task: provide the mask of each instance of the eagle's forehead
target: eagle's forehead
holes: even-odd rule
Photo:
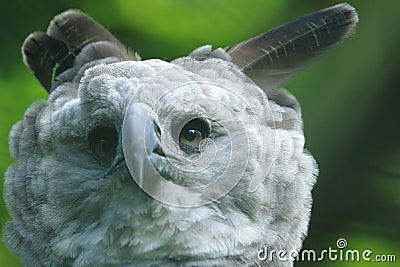
[[[230,105],[232,109],[242,110],[247,106],[255,107],[259,106],[260,98],[264,100],[265,96],[260,89],[238,70],[222,61],[206,62],[191,60],[177,65],[160,60],[147,60],[145,61],[127,61],[110,64],[99,64],[87,70],[79,85],[78,96],[81,104],[89,105],[92,109],[105,108],[114,113],[123,114],[130,102],[140,102],[158,110],[165,112],[188,105],[189,107],[198,106],[205,108],[210,108],[218,102]]]
[[[117,128],[122,121],[125,112],[132,98],[137,94],[139,90],[150,78],[163,69],[167,68],[174,65],[160,60],[149,60],[147,61],[127,61],[110,64],[99,64],[87,69],[78,84],[69,82],[63,84],[57,87],[50,96],[48,101],[48,105],[45,116],[42,116],[44,130],[50,133],[52,132],[59,137],[65,136],[58,131],[66,132],[64,134],[74,133],[74,135],[84,135],[84,127],[81,125],[89,125],[101,120],[107,120],[110,124],[114,124]],[[62,121],[64,127],[55,127]]]
[[[138,88],[157,73],[173,65],[167,62],[160,60],[148,60],[146,61],[126,61],[110,64],[100,64],[92,67],[85,71],[84,77],[81,80],[79,86],[78,97],[83,101],[96,103],[104,101],[115,101],[114,98],[119,96],[125,99],[133,97],[133,95],[137,93]]]
[[[221,60],[209,61],[198,61],[189,59],[176,65],[172,64],[164,65],[155,73],[142,79],[135,93],[131,102],[136,102],[145,103],[155,111],[161,120],[172,114],[182,115],[189,114],[210,115],[229,116],[226,112],[221,112],[220,106],[235,112],[242,112],[247,108],[255,110],[256,112],[261,111],[259,115],[263,117],[263,114],[268,108],[266,96],[263,91],[239,70],[233,66]]]

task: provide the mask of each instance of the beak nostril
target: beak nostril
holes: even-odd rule
[[[153,153],[157,154],[161,156],[165,157],[165,154],[161,146],[157,146],[153,151]]]
[[[155,123],[153,124],[154,130],[159,138],[161,137],[161,130],[157,123]]]

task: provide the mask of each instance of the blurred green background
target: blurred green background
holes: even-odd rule
[[[375,254],[396,254],[397,263],[353,263],[325,261],[321,263],[299,262],[295,266],[396,266],[400,260],[400,95],[399,91],[400,47],[400,2],[395,0],[379,1],[367,0],[349,1],[359,12],[360,21],[356,34],[320,61],[298,75],[285,86],[296,95],[302,104],[307,146],[319,163],[320,175],[313,193],[314,203],[309,234],[303,248],[321,250],[330,247],[336,248],[336,240],[343,237],[348,241],[348,249],[370,249]],[[14,0],[3,4],[0,19],[1,36],[0,87],[0,173],[4,173],[8,165],[13,161],[9,156],[7,138],[11,126],[22,117],[25,110],[33,102],[48,96],[21,61],[20,48],[25,37],[32,31],[45,29],[55,14],[70,8],[75,8],[83,10],[105,26],[132,50],[139,52],[144,59],[157,58],[168,60],[185,55],[200,45],[211,44],[215,47],[227,47],[310,12],[340,3],[336,1],[262,0],[168,0],[136,1],[123,0],[105,1],[30,1]],[[2,242],[0,248],[0,266],[23,266],[18,258],[9,253]],[[1,226],[10,218],[1,199],[0,204],[0,222]]]

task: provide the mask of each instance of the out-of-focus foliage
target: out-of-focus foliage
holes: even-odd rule
[[[397,73],[400,67],[400,55],[397,51],[400,44],[400,25],[398,21],[400,2],[393,0],[382,1],[364,0],[348,1],[357,8],[360,18],[359,26],[355,35],[321,61],[299,75],[286,85],[299,99],[302,104],[308,148],[315,155],[320,167],[320,176],[314,191],[314,205],[309,235],[304,244],[304,248],[320,251],[329,247],[336,248],[336,239],[346,237],[349,249],[371,249],[374,254],[395,254],[399,263],[400,227],[400,95],[399,91],[400,77]],[[186,54],[196,47],[206,44],[227,47],[302,15],[338,3],[333,1],[259,0],[254,1],[238,0],[168,0],[138,1],[121,0],[109,1],[29,1],[16,0],[7,2],[0,17],[1,46],[0,79],[0,173],[4,173],[11,161],[8,151],[7,136],[12,124],[21,119],[26,108],[33,102],[47,97],[44,90],[23,65],[20,54],[20,47],[26,35],[35,30],[45,30],[53,16],[69,8],[77,8],[86,12],[108,28],[132,50],[137,51],[146,59],[155,57],[169,60]],[[326,260],[322,263],[300,262],[295,266],[396,266],[396,263],[330,262]],[[21,266],[21,262],[0,243],[0,266]],[[9,218],[2,200],[0,203],[0,224],[4,225]]]

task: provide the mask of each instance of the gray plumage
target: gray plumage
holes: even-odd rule
[[[36,32],[27,37],[22,49],[24,61],[49,93],[48,100],[35,103],[26,112],[23,120],[14,125],[9,137],[10,153],[18,161],[7,169],[5,184],[5,201],[12,220],[3,228],[4,240],[9,248],[19,254],[26,266],[292,266],[292,262],[269,261],[261,263],[257,258],[258,249],[265,247],[276,250],[299,250],[307,231],[311,208],[311,192],[318,170],[313,157],[305,150],[300,105],[294,96],[280,87],[283,82],[351,33],[357,21],[357,14],[351,6],[342,4],[309,15],[242,43],[227,51],[206,46],[197,49],[188,56],[169,62],[154,59],[141,61],[138,55],[129,53],[107,30],[78,10],[67,11],[55,17],[46,33]],[[240,173],[239,181],[221,197],[214,197],[226,188],[215,187],[203,195],[174,195],[158,184],[148,182],[151,175],[158,174],[168,181],[188,188],[206,185],[221,176],[233,177]],[[161,194],[163,200],[196,202],[198,197],[207,204],[177,206],[157,200],[144,192],[147,188]],[[135,144],[136,138],[142,138],[146,143]],[[232,161],[230,168],[223,168]]]

